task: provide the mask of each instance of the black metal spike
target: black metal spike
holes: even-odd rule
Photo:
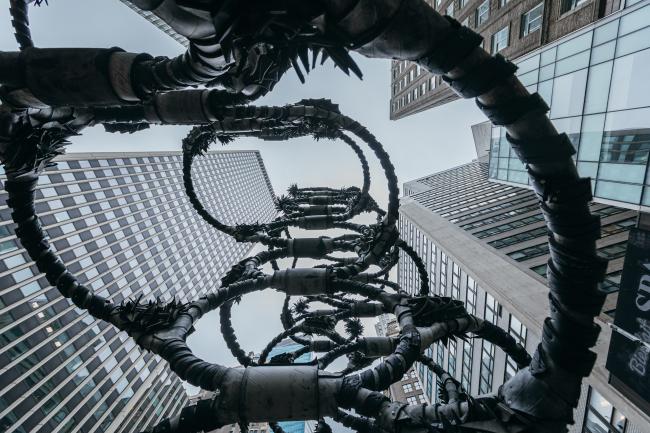
[[[320,63],[322,66],[329,57],[330,57],[326,49],[323,49]]]
[[[293,53],[295,54],[290,56],[290,60],[294,70],[302,84],[306,83],[305,82],[305,78],[303,74],[297,61],[297,54]]]
[[[314,69],[315,69],[317,63],[317,59],[318,55],[321,51],[321,48],[319,47],[316,47],[312,48],[312,61],[311,68]]]
[[[304,67],[306,73],[310,73],[310,67],[309,60],[308,49],[305,45],[297,47],[297,53],[300,60]]]
[[[335,47],[331,48],[328,48],[329,53],[335,63],[337,63],[342,70],[347,74],[350,69],[358,78],[362,79],[363,75],[360,69],[354,60],[346,49],[339,47]]]
[[[340,50],[335,47],[328,47],[324,49],[327,50],[326,51],[332,59],[336,66],[337,66],[347,75],[349,75],[349,70],[348,66],[344,57],[340,55]]]

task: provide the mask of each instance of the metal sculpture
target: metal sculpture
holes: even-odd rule
[[[214,398],[201,401],[155,427],[152,432],[197,432],[236,422],[269,421],[278,432],[277,420],[317,419],[319,432],[330,431],[322,417],[331,417],[358,431],[417,432],[423,431],[564,432],[578,401],[582,379],[590,373],[595,356],[590,350],[600,330],[593,320],[605,298],[598,288],[607,263],[596,255],[595,241],[599,236],[600,222],[586,207],[591,198],[590,180],[579,178],[570,156],[574,151],[566,135],[557,133],[545,114],[549,110],[538,95],[530,95],[513,74],[516,68],[499,55],[492,57],[480,48],[481,37],[448,17],[442,17],[421,0],[135,0],[136,6],[153,11],[190,42],[188,51],[172,60],[110,49],[34,49],[27,24],[27,0],[11,0],[11,13],[21,51],[0,53],[1,112],[0,153],[7,175],[6,187],[18,237],[47,280],[78,307],[128,333],[140,347],[160,355],[180,378],[206,390],[218,391]],[[292,67],[300,77],[315,64],[319,52],[344,71],[362,75],[349,53],[350,49],[368,56],[411,60],[442,77],[460,96],[473,98],[494,124],[507,127],[509,141],[527,168],[550,232],[548,274],[550,309],[541,342],[532,358],[504,330],[467,313],[460,302],[428,293],[426,270],[417,254],[400,239],[396,228],[399,190],[394,170],[383,147],[362,125],[340,113],[336,105],[324,100],[307,100],[284,107],[242,106],[272,89],[283,73]],[[223,279],[221,287],[188,304],[131,299],[117,306],[80,284],[50,247],[34,209],[34,191],[41,171],[72,137],[88,125],[103,124],[109,132],[135,132],[152,124],[198,124],[183,142],[185,190],[194,207],[208,224],[242,242],[262,242],[268,249],[235,265]],[[293,188],[276,202],[281,214],[269,224],[226,225],[205,209],[195,193],[191,175],[192,164],[215,140],[224,143],[243,135],[278,141],[311,134],[315,139],[340,139],[350,146],[360,160],[365,179],[361,189]],[[433,342],[469,334],[499,345],[522,369],[493,395],[471,397],[439,366],[421,354]],[[287,294],[281,317],[285,331],[272,340],[255,363],[238,344],[229,319],[234,300],[269,287]],[[201,315],[220,307],[222,332],[231,351],[246,368],[234,369],[206,362],[194,356],[184,341]],[[419,406],[390,401],[380,392],[396,381],[418,360],[434,371],[443,386],[443,403]],[[417,264],[422,284],[419,296],[411,296],[387,278],[401,247]],[[368,194],[370,180],[366,157],[352,136],[364,142],[380,161],[387,180],[388,206],[384,212]],[[395,314],[401,329],[397,338],[362,338],[358,319],[384,313]],[[319,229],[344,228],[352,233],[338,237],[290,238],[288,228]],[[270,349],[285,336],[305,345],[295,354],[267,361]],[[316,258],[323,263],[311,268],[278,269],[278,258]],[[350,219],[364,211],[377,212],[377,224],[359,225]],[[324,370],[334,359],[346,355],[349,361],[346,370],[334,373]],[[294,364],[290,362],[306,350],[322,354],[311,364]],[[312,302],[328,304],[332,309],[309,311]],[[342,336],[334,326],[344,320],[349,337]],[[267,275],[259,267],[270,262],[276,271]],[[381,356],[381,361],[372,368],[368,364]],[[292,308],[290,297],[301,297]],[[205,89],[184,90],[201,84]],[[320,337],[306,340],[305,333]]]

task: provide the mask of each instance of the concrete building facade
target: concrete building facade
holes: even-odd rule
[[[523,188],[489,182],[487,161],[485,155],[480,160],[405,184],[400,213],[400,234],[422,257],[429,273],[431,292],[463,301],[468,311],[505,329],[532,353],[539,342],[543,321],[547,314],[548,300],[543,267],[548,258],[546,229],[533,193]],[[580,404],[574,415],[575,421],[571,432],[646,432],[650,427],[650,418],[644,409],[634,404],[622,393],[609,384],[609,374],[605,367],[611,334],[612,317],[615,313],[617,293],[628,230],[635,224],[636,212],[601,204],[593,204],[592,211],[600,214],[603,222],[603,237],[598,243],[600,253],[610,258],[607,281],[603,288],[609,292],[605,307],[597,320],[603,329],[596,348],[599,358],[592,374],[586,381]],[[495,392],[501,384],[516,372],[517,367],[504,353],[490,343],[479,340],[451,340],[445,345],[438,343],[427,349],[427,354],[461,382],[462,386],[473,395]],[[401,255],[398,267],[398,283],[411,294],[419,289],[419,276],[408,256]],[[435,377],[421,365],[417,363],[416,370],[428,398],[435,403],[437,392]]]
[[[127,335],[81,311],[49,285],[17,241],[3,192],[0,196],[0,424],[0,430],[7,433],[48,432],[138,432],[179,411],[189,401],[180,381],[157,356],[139,349]],[[97,293],[118,303],[127,298],[135,298],[190,301],[218,287],[220,277],[250,250],[250,244],[238,244],[200,219],[186,197],[182,179],[182,155],[176,151],[141,154],[71,154],[58,158],[56,167],[48,168],[41,177],[36,195],[36,209],[54,247],[70,270]],[[207,208],[227,222],[269,221],[275,216],[274,196],[259,153],[255,151],[213,152],[196,162],[192,175]]]
[[[430,0],[430,6],[440,13],[449,15],[483,36],[483,48],[493,54],[499,53],[510,59],[516,59],[531,51],[557,40],[572,32],[624,8],[635,6],[640,0],[454,0]],[[458,99],[454,92],[437,77],[433,76],[411,61],[393,61],[391,71],[390,119],[395,120]]]

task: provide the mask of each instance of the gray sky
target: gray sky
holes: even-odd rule
[[[342,112],[364,124],[385,146],[396,169],[400,183],[468,162],[476,156],[469,126],[484,120],[472,101],[457,101],[395,122],[389,120],[390,60],[374,60],[354,56],[365,75],[363,81],[347,76],[327,62],[307,76],[307,84],[302,85],[290,70],[270,95],[259,101],[255,105],[282,105],[306,98],[327,98],[338,104]],[[117,0],[50,0],[50,7],[32,8],[30,17],[33,38],[37,47],[105,47],[118,46],[128,51],[173,56],[182,52],[181,46]],[[361,177],[358,159],[343,143],[298,139],[288,142],[262,142],[252,139],[242,139],[227,147],[231,149],[260,149],[276,194],[281,195],[292,182],[302,186],[341,186],[360,185]],[[155,127],[132,135],[106,134],[101,127],[86,130],[83,136],[75,137],[68,151],[113,151],[180,150],[180,143],[189,127]],[[245,349],[260,351],[269,340],[281,330],[279,315],[282,295],[266,291],[250,297],[234,308],[233,321],[240,340]],[[218,314],[209,314],[198,324],[197,331],[190,339],[190,344],[198,355],[209,361],[232,365],[237,363],[225,347],[219,331]],[[0,50],[15,51],[17,47],[10,28],[6,3],[0,11]],[[371,163],[372,193],[379,203],[385,203],[385,177],[369,153]],[[374,335],[374,328],[365,330]]]

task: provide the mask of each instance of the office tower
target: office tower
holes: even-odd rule
[[[576,150],[575,160],[580,176],[592,178],[595,201],[646,212],[650,209],[650,180],[647,176],[650,147],[650,87],[647,80],[647,72],[650,67],[650,2],[644,1],[609,16],[544,48],[535,51],[517,61],[519,78],[531,91],[537,91],[551,107],[549,115],[558,130],[568,134]],[[493,128],[492,135],[489,178],[494,181],[527,186],[528,180],[524,166],[511,151],[502,128]]]
[[[545,264],[548,258],[546,227],[533,192],[516,186],[490,182],[488,176],[487,155],[479,153],[480,160],[404,184],[405,197],[401,201],[399,226],[401,235],[422,257],[429,273],[431,292],[463,301],[468,311],[505,329],[532,353],[539,342],[543,321],[548,313],[548,289],[545,284]],[[636,224],[636,212],[595,202],[591,210],[602,218],[603,236],[597,243],[600,254],[610,258],[604,290],[609,293],[603,311],[597,319],[603,331],[595,349],[599,357],[592,375],[586,380],[579,406],[574,415],[576,423],[571,432],[645,432],[650,423],[647,408],[631,401],[626,394],[608,384],[609,373],[605,367],[618,288],[627,239],[627,231]],[[517,371],[515,363],[488,341],[458,340],[444,344],[436,343],[425,352],[461,382],[462,386],[473,395],[495,392],[501,384]],[[416,268],[407,256],[401,254],[398,269],[398,283],[411,294],[419,289],[419,278]],[[435,402],[437,392],[435,381],[422,365],[415,365],[427,397]]]
[[[54,247],[72,272],[97,293],[118,303],[127,298],[135,298],[189,301],[217,288],[221,275],[250,250],[250,244],[239,244],[212,228],[197,215],[185,195],[182,178],[182,155],[176,152],[72,154],[59,157],[57,167],[48,168],[40,178],[36,199],[36,209]],[[0,430],[7,432],[138,432],[179,411],[188,400],[179,380],[158,357],[140,350],[127,335],[77,309],[46,282],[17,241],[4,193],[0,203],[0,270],[1,329],[0,360]],[[259,153],[255,151],[225,151],[210,153],[196,162],[193,173],[197,190],[208,209],[228,223],[268,221],[275,216],[274,196]]]
[[[430,3],[439,13],[449,15],[483,36],[483,48],[491,54],[499,53],[510,59],[517,59],[534,50],[544,51],[547,46],[560,45],[567,41],[573,40],[576,33],[567,35],[604,17],[603,22],[609,22],[611,14],[620,15],[626,8],[634,9],[646,1],[640,0],[525,0],[521,1],[503,0],[431,0]],[[440,77],[434,77],[411,62],[393,61],[391,71],[390,118],[394,120],[455,100],[457,96],[441,81]],[[576,59],[559,62],[561,70],[571,68],[583,59]],[[554,56],[551,60],[547,52],[545,65],[556,62]],[[553,70],[548,67],[543,69],[542,74],[553,74]],[[602,48],[599,56],[610,56],[605,51],[610,48]],[[640,45],[642,39],[648,40],[648,37],[637,35],[640,39],[635,43]],[[567,95],[566,98],[579,99],[576,95]],[[599,79],[602,80],[604,73],[601,67]],[[568,51],[572,49],[568,45],[564,49]],[[575,41],[579,47],[583,42]],[[571,85],[565,81],[564,86]]]
[[[130,8],[144,18],[163,32],[172,38],[185,47],[189,45],[187,38],[179,34],[173,29],[165,22],[152,12],[142,10],[136,6],[128,0],[121,0],[124,4]]]
[[[279,426],[283,429],[285,433],[313,433],[315,426],[315,421],[301,421],[286,421],[278,422]],[[296,352],[304,346],[295,342],[290,338],[286,338],[277,344],[269,353],[266,360],[271,360],[274,356]],[[313,357],[313,352],[308,352],[295,359],[295,363],[302,363],[311,361]]]
[[[413,404],[431,403],[432,402],[425,397],[422,385],[415,371],[415,367],[413,365],[403,376],[400,380],[392,384],[387,391],[383,392],[393,401],[397,401]],[[378,336],[389,337],[393,337],[399,335],[399,326],[395,317],[386,313],[378,317],[378,322],[374,325]]]

